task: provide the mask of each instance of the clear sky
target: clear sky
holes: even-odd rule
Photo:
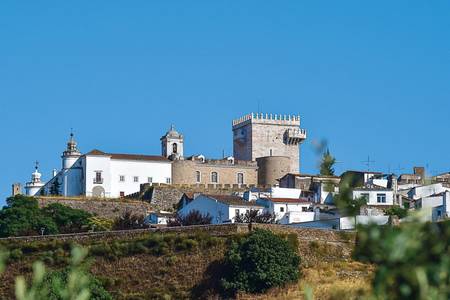
[[[450,171],[450,1],[445,1],[118,1],[4,1],[0,3],[0,204],[10,192],[12,183],[29,181],[35,159],[39,161],[44,178],[49,179],[52,168],[60,168],[60,158],[72,126],[82,153],[97,148],[103,151],[148,154],[160,154],[159,139],[173,122],[185,136],[185,153],[217,157],[232,153],[231,119],[253,111],[302,115],[302,125],[308,132],[308,139],[302,146],[301,171],[309,173],[317,172],[317,157],[313,144],[326,138],[331,151],[338,159],[337,171],[367,168],[362,162],[370,154],[373,169],[381,171],[408,172],[413,165],[426,165],[431,173]]]

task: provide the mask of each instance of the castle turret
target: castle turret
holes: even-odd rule
[[[35,166],[35,170],[32,174],[31,179],[31,181],[26,183],[25,187],[26,195],[29,196],[35,196],[40,189],[44,186],[44,183],[41,182],[41,173],[39,173],[38,168],[38,162],[36,162]]]
[[[72,131],[70,134],[70,138],[67,144],[67,149],[64,151],[62,157],[61,155],[62,161],[62,168],[65,169],[69,169],[78,159],[81,155],[77,147],[77,143],[74,139],[74,135]]]
[[[173,126],[172,124],[170,129],[165,135],[161,137],[162,155],[168,158],[173,160],[180,159],[183,157],[183,152],[184,138],[182,134],[178,133],[175,129],[174,124]]]

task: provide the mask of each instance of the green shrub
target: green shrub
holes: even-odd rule
[[[290,282],[298,281],[299,275],[299,270],[300,258],[286,240],[266,230],[256,230],[247,237],[243,239],[238,243],[232,243],[224,258],[224,272],[225,276],[221,281],[225,292],[233,294],[239,291],[254,293],[264,292],[270,288],[278,286],[282,286]]]
[[[14,261],[19,260],[23,257],[23,253],[21,249],[17,248],[13,250],[9,253],[9,259]]]
[[[435,223],[423,223],[419,221],[407,222],[398,227],[392,227],[371,225],[358,228],[357,242],[354,252],[354,257],[364,262],[375,263],[377,267],[373,281],[373,290],[376,297],[380,299],[450,299],[450,221]]]

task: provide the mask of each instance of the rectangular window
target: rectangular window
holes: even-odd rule
[[[284,212],[284,207],[280,207],[280,212]]]
[[[171,183],[171,178],[166,178],[166,183],[169,184]]]
[[[152,183],[153,182],[153,178],[152,177],[148,177],[147,181],[149,182],[147,183]]]
[[[103,183],[102,172],[100,171],[95,171],[94,185],[95,184],[101,184]]]
[[[386,203],[386,194],[377,194],[377,203]]]
[[[200,171],[196,171],[196,182],[199,183],[201,182],[201,172]]]
[[[362,197],[366,199],[366,201],[369,201],[369,193],[362,193],[361,196]]]
[[[218,183],[218,173],[216,172],[212,172],[211,175],[211,182],[214,183]]]
[[[139,182],[139,177],[138,176],[134,176],[133,179],[134,182]]]
[[[244,174],[242,173],[238,173],[237,176],[237,183],[239,184],[243,184],[244,182]]]
[[[125,176],[124,175],[120,175],[119,177],[119,181],[121,182],[125,182]]]
[[[236,216],[240,215],[240,210],[238,209],[235,210],[235,214]]]
[[[125,196],[125,192],[124,191],[120,191],[120,197],[124,197]]]
[[[308,210],[308,208],[306,207],[302,207],[302,212],[307,212]]]

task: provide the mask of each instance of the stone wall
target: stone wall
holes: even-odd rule
[[[141,201],[136,201],[125,199],[117,199],[117,200],[97,198],[69,198],[47,197],[39,197],[37,199],[40,207],[44,207],[53,203],[58,203],[77,209],[82,209],[95,215],[113,219],[124,214],[125,212],[130,211],[134,214],[146,216],[150,212],[154,210],[152,205],[147,202]]]
[[[217,172],[218,176],[218,183],[231,185],[239,183],[237,182],[238,173],[243,173],[244,184],[248,184],[257,185],[257,165],[253,162],[242,162],[236,161],[233,163],[223,160],[207,161],[204,162],[188,160],[175,160],[172,164],[172,182],[175,184],[214,184],[211,180],[211,172]],[[197,182],[197,171],[200,171],[200,182]]]
[[[291,160],[289,157],[281,156],[269,156],[257,158],[258,170],[258,184],[263,185],[276,185],[279,179],[285,175],[290,172],[291,164]]]

